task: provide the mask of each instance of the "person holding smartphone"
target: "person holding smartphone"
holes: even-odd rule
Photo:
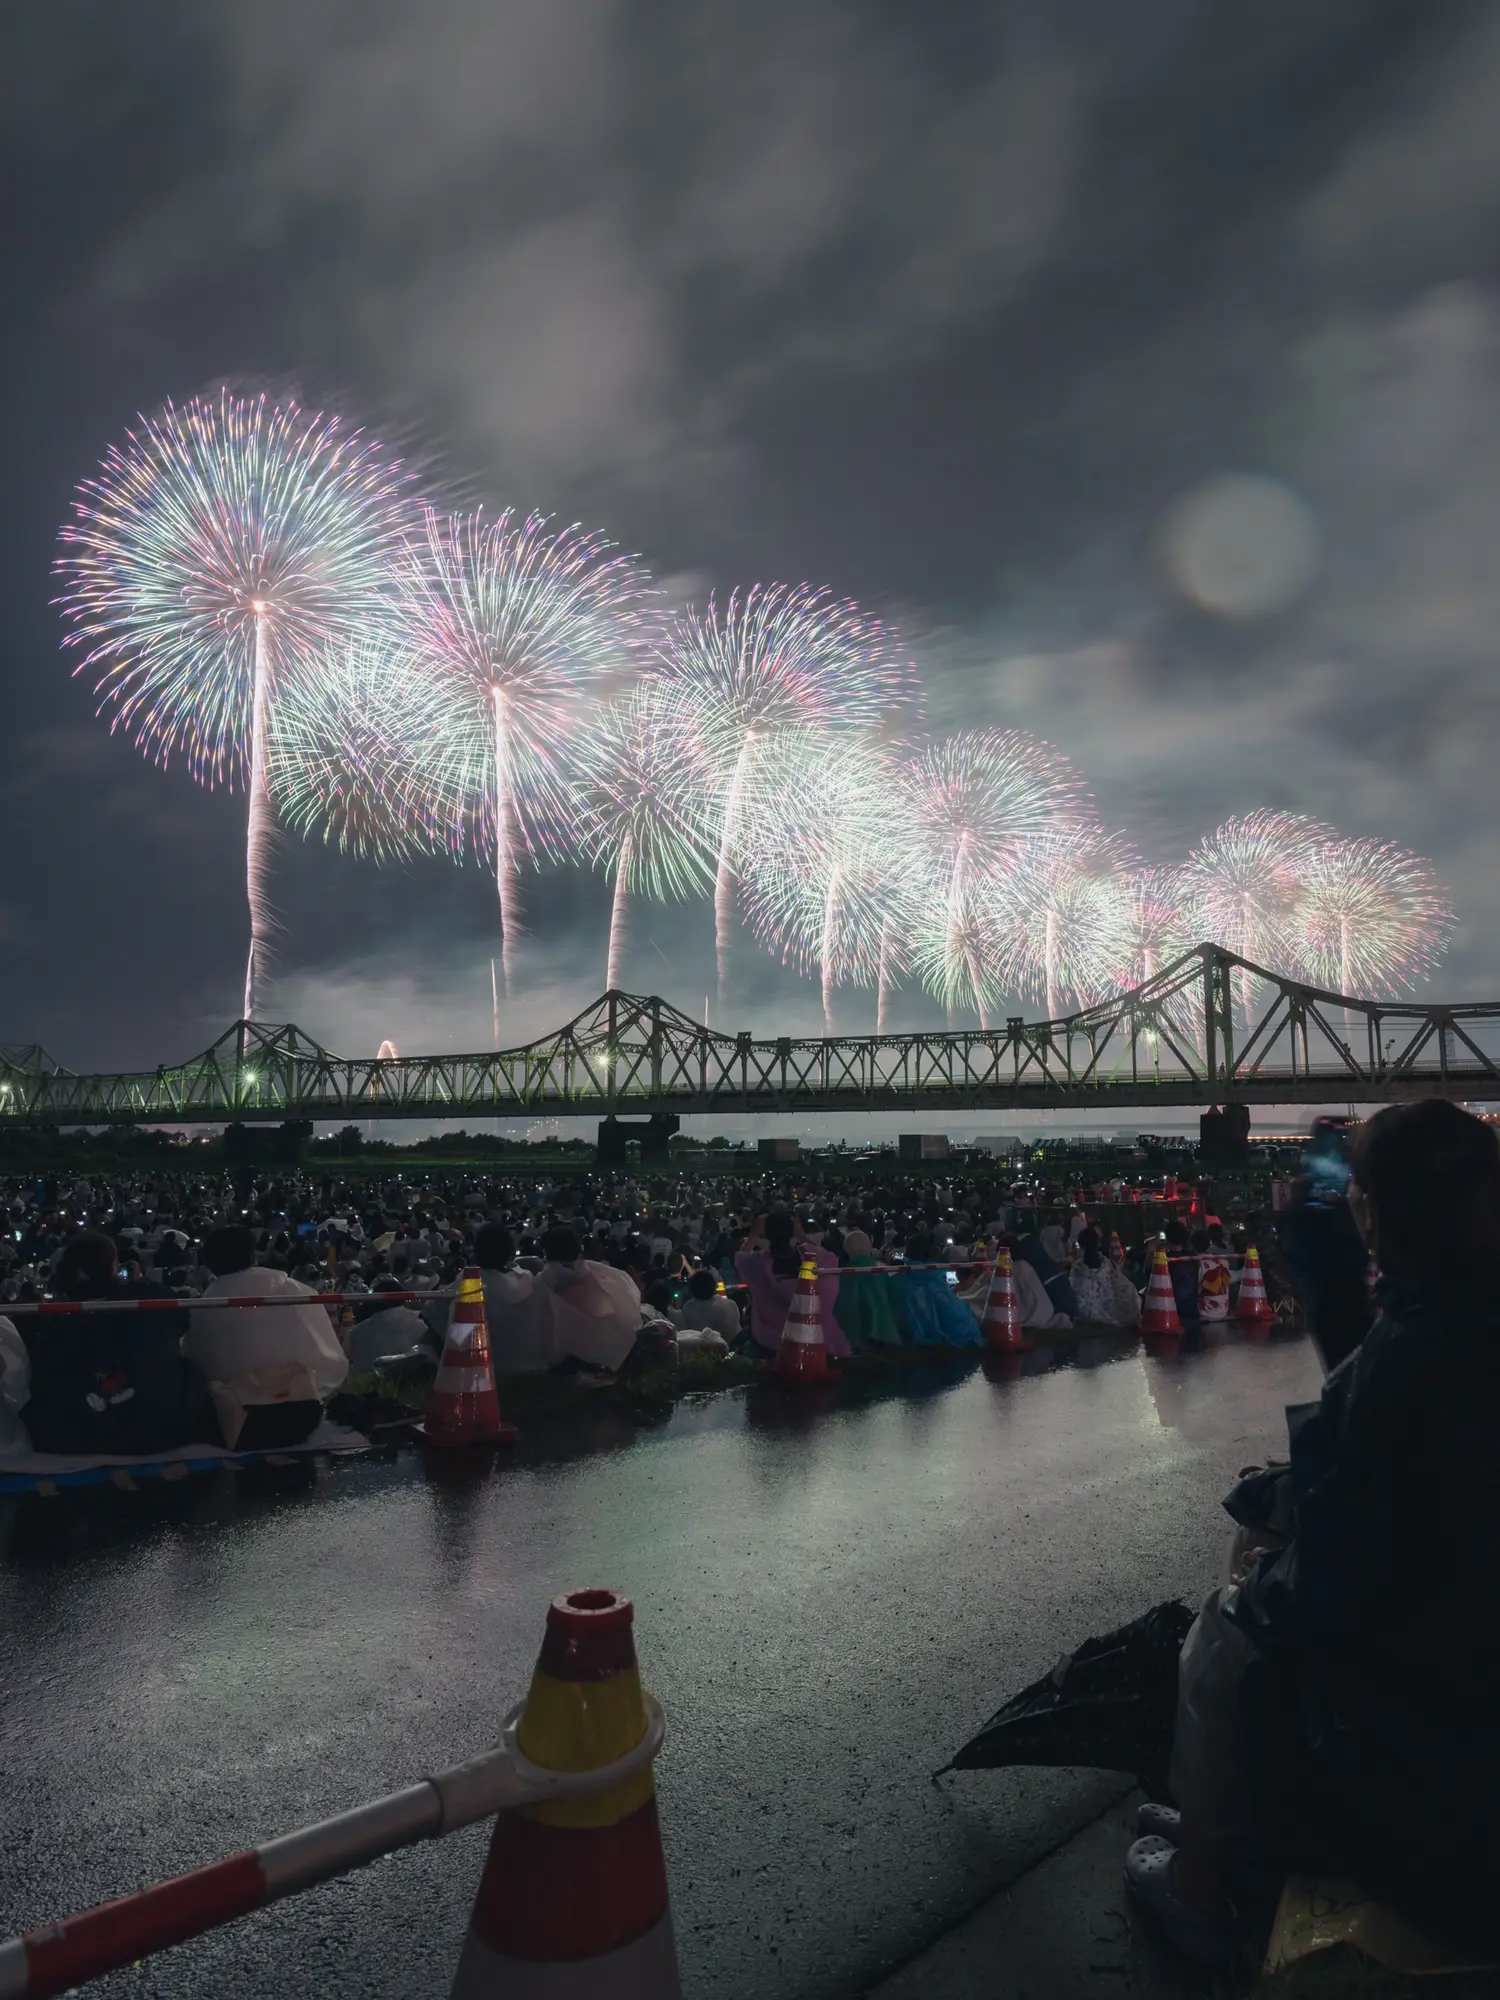
[[[1500,1512],[1494,1501],[1500,1454],[1500,1283],[1474,1284],[1474,1272],[1500,1269],[1500,1143],[1493,1128],[1442,1099],[1385,1108],[1344,1141],[1345,1191],[1303,1205],[1327,1210],[1375,1255],[1382,1273],[1376,1320],[1327,1377],[1320,1402],[1289,1410],[1290,1465],[1245,1476],[1225,1504],[1242,1525],[1272,1512],[1279,1531],[1236,1581],[1208,1597],[1182,1649],[1171,1777],[1179,1812],[1155,1816],[1127,1855],[1126,1884],[1187,1956],[1224,1966],[1234,1957],[1247,1907],[1273,1898],[1283,1872],[1344,1877],[1458,1950],[1493,1957],[1491,1899],[1500,1859],[1500,1718],[1490,1615],[1500,1578]],[[1338,1259],[1345,1239],[1331,1227],[1318,1241]],[[1338,1272],[1320,1296],[1342,1310]]]

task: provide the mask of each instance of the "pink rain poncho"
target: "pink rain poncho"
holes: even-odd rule
[[[772,1354],[778,1349],[797,1281],[796,1269],[790,1275],[774,1272],[771,1251],[741,1251],[735,1254],[736,1271],[749,1290],[751,1305],[751,1332],[757,1344]],[[833,1314],[840,1286],[835,1255],[822,1247],[804,1243],[792,1246],[799,1263],[809,1256],[818,1268],[818,1288],[825,1345],[830,1357],[846,1358],[852,1353],[848,1338]]]

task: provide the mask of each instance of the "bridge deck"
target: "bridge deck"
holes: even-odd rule
[[[466,1055],[348,1059],[335,1056],[295,1028],[241,1022],[191,1062],[146,1072],[80,1075],[63,1070],[38,1048],[0,1048],[0,1124],[113,1125],[242,1121],[604,1116],[614,1113],[704,1114],[1120,1110],[1218,1104],[1375,1103],[1427,1095],[1500,1102],[1500,1003],[1444,1005],[1358,999],[1290,982],[1214,945],[1203,945],[1138,988],[1063,1019],[1039,1023],[1008,1019],[1003,1028],[879,1036],[758,1038],[712,1032],[661,1000],[611,992],[551,1036],[514,1050]]]

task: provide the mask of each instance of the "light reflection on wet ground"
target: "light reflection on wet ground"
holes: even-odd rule
[[[1216,1504],[1240,1465],[1281,1448],[1283,1404],[1316,1395],[1320,1372],[1305,1340],[1247,1341],[1236,1332],[1147,1351],[1140,1341],[1103,1333],[1005,1358],[894,1368],[823,1391],[759,1386],[691,1404],[644,1431],[610,1410],[532,1426],[509,1458],[429,1462],[415,1455],[196,1479],[177,1486],[0,1501],[0,1926],[20,1929],[358,1802],[487,1746],[529,1676],[549,1595],[579,1583],[609,1582],[634,1596],[642,1663],[671,1720],[659,1781],[687,1990],[728,1994],[845,1993],[943,1928],[1006,1873],[1077,1825],[1109,1790],[1084,1773],[974,1774],[932,1786],[927,1776],[1003,1697],[1080,1639],[1172,1594],[1196,1597],[1217,1581],[1227,1525]],[[102,1993],[424,1994],[446,1990],[484,1838],[475,1831],[387,1862],[92,1989]]]

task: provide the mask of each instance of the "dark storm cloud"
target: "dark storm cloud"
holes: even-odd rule
[[[1203,0],[1021,0],[1011,6],[581,0],[145,0],[135,7],[33,0],[0,22],[0,139],[12,177],[5,356],[13,467],[7,522],[10,904],[24,933],[69,939],[39,961],[12,956],[4,1032],[39,1032],[63,1054],[165,1056],[231,1011],[240,935],[236,803],[143,769],[58,664],[45,563],[68,489],[135,408],[227,373],[298,379],[423,442],[470,489],[599,521],[681,583],[811,575],[904,617],[922,642],[935,721],[1012,719],[1062,742],[1091,777],[1106,813],[1164,859],[1229,810],[1270,802],[1426,849],[1448,873],[1468,920],[1444,981],[1461,992],[1500,982],[1490,849],[1500,458],[1494,235],[1500,187],[1500,28],[1477,4],[1284,0],[1231,15]],[[433,867],[393,880],[300,848],[281,859],[283,999],[331,1042],[396,1014],[417,1029],[458,981],[482,1023],[492,904],[482,878]],[[1289,608],[1235,625],[1188,603],[1161,555],[1166,510],[1199,481],[1238,467],[1278,476],[1313,508],[1322,556],[1311,590]],[[561,877],[538,920],[549,995],[597,988],[597,883]],[[690,1000],[704,982],[691,924],[661,923],[672,976],[643,944],[639,978]],[[97,729],[102,763],[61,771],[56,747]],[[785,982],[757,968],[745,1004],[784,1010]]]

